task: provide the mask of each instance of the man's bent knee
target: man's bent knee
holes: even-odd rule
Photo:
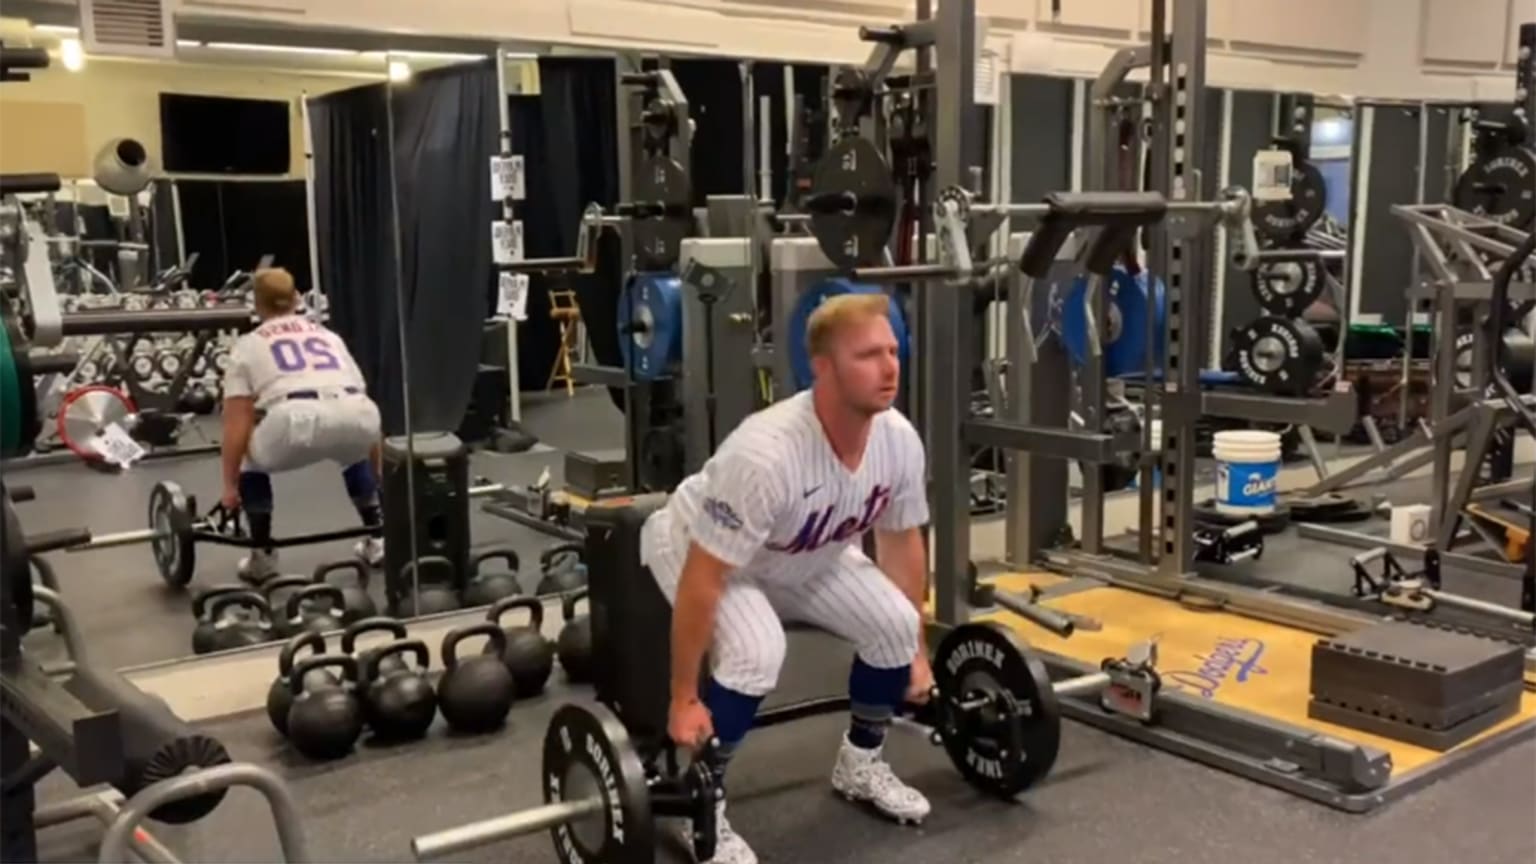
[[[712,678],[720,685],[746,695],[760,697],[772,691],[777,683],[786,653],[785,637],[781,629],[775,627],[771,634],[753,634],[752,642],[736,638],[723,642],[718,639],[712,660]]]
[[[920,646],[919,631],[922,619],[917,610],[905,596],[901,596],[899,602],[891,602],[883,605],[876,619],[879,623],[879,632],[866,635],[857,647],[859,656],[873,668],[898,668],[911,664]]]

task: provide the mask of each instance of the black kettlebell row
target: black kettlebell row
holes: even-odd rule
[[[452,561],[442,556],[425,556],[402,566],[399,583],[415,587],[392,599],[391,611],[406,617],[432,615],[467,607],[485,606],[524,593],[519,579],[520,559],[516,551],[508,548],[497,548],[480,553],[471,562],[469,578],[460,586],[457,571]],[[540,578],[534,589],[535,594],[563,593],[585,587],[586,571],[581,558],[583,550],[581,544],[567,543],[544,550],[540,556]],[[502,567],[487,567],[487,562],[500,562]]]
[[[439,712],[453,731],[465,734],[485,734],[502,726],[515,700],[517,686],[501,659],[507,640],[501,629],[489,622],[458,628],[447,634],[441,647],[444,669],[434,682],[430,676],[430,654],[423,640],[409,638],[405,625],[394,619],[377,617],[357,622],[342,633],[340,654],[328,654],[324,635],[306,631],[289,638],[279,657],[278,674],[268,691],[267,710],[270,722],[302,755],[315,760],[335,759],[349,754],[366,728],[378,743],[392,743],[423,738]],[[483,653],[460,657],[459,643],[477,636],[487,637]],[[392,640],[359,651],[357,638],[368,632],[386,632]],[[306,648],[313,656],[298,658]]]

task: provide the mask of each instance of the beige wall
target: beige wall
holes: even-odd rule
[[[913,14],[910,0],[400,0],[243,0],[238,4],[212,0],[181,0],[179,16],[450,36],[832,63],[861,60],[869,49],[855,38],[858,24],[901,21]],[[1226,86],[1305,90],[1350,96],[1504,99],[1513,94],[1512,54],[1504,51],[1514,21],[1536,17],[1530,0],[1209,0],[1210,84]],[[1068,0],[1059,19],[1052,17],[1050,0],[978,0],[978,12],[993,19],[993,42],[1009,46],[1010,69],[1080,77],[1097,73],[1113,50],[1141,37],[1150,4],[1144,0]],[[1466,31],[1442,26],[1447,13],[1481,22]]]
[[[0,172],[51,171],[66,177],[90,176],[89,162],[101,145],[115,137],[131,136],[144,143],[156,162],[160,163],[159,93],[166,92],[289,100],[293,107],[290,113],[291,176],[302,176],[304,169],[302,132],[298,98],[305,92],[315,95],[380,80],[359,75],[298,73],[247,67],[111,60],[92,57],[80,72],[71,72],[57,65],[34,75],[31,82],[0,87]]]

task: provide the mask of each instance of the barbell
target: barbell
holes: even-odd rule
[[[650,777],[622,720],[609,707],[566,704],[554,712],[544,738],[542,770],[544,805],[416,837],[411,843],[414,857],[422,861],[448,858],[491,843],[548,830],[562,864],[650,864],[655,861],[656,817],[691,818],[695,860],[712,858],[717,784],[706,759],[696,759],[679,777]],[[1059,746],[1061,717],[1056,698],[1100,693],[1104,708],[1146,718],[1157,687],[1154,646],[1144,642],[1122,659],[1106,661],[1103,670],[1053,684],[1043,664],[998,623],[982,622],[958,626],[945,635],[934,655],[935,691],[929,703],[911,716],[900,717],[898,727],[919,729],[945,750],[967,781],[986,793],[1008,800],[1049,773]],[[791,704],[761,712],[755,726],[769,725],[847,708],[846,696]]]
[[[236,521],[228,518],[220,508],[199,517],[195,497],[185,493],[178,483],[160,480],[151,490],[147,510],[147,528],[91,536],[89,540],[66,548],[70,552],[83,552],[144,543],[150,544],[156,565],[166,583],[177,588],[185,587],[193,579],[195,568],[195,547],[198,542],[253,549],[253,540],[239,532]],[[364,537],[378,529],[368,526],[357,527],[272,539],[273,549]],[[502,483],[489,483],[468,487],[469,498],[475,498],[497,494],[506,488]]]

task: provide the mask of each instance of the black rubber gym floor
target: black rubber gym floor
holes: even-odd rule
[[[889,748],[892,764],[931,797],[935,811],[921,828],[903,828],[882,821],[831,795],[826,780],[845,719],[830,715],[753,733],[731,771],[731,819],[765,862],[1084,862],[1216,864],[1354,864],[1367,861],[1527,864],[1536,859],[1536,742],[1528,740],[1369,816],[1348,815],[1068,722],[1060,758],[1051,777],[1011,805],[980,797],[963,782],[942,753],[916,736],[893,730]],[[540,803],[538,780],[540,744],[549,713],[573,694],[556,690],[516,707],[506,731],[486,738],[449,738],[438,726],[426,741],[387,749],[366,748],[335,764],[305,764],[287,754],[260,713],[209,725],[236,758],[269,764],[288,778],[305,818],[307,835],[317,862],[408,861],[411,837]],[[256,793],[239,790],[202,823],[180,828],[148,826],[186,861],[278,861],[270,818]],[[847,650],[825,636],[797,634],[777,700],[839,692],[845,679]],[[39,837],[42,861],[90,859],[100,829],[85,822],[45,830]],[[549,862],[555,858],[546,832],[456,855],[462,862]],[[48,801],[72,793],[68,783],[52,777],[41,792]],[[661,860],[687,860],[670,851]]]

